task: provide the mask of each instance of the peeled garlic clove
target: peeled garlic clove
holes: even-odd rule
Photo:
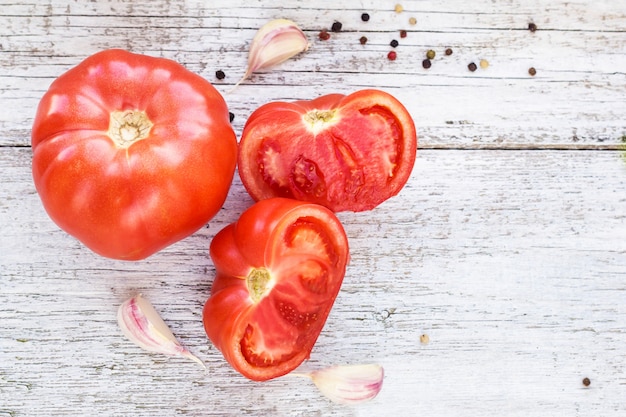
[[[273,66],[283,62],[292,57],[308,49],[309,44],[305,34],[294,22],[286,19],[277,19],[269,22],[260,28],[253,39],[249,52],[247,71],[237,85],[250,76],[253,72]]]
[[[324,395],[334,402],[341,404],[356,404],[374,399],[381,390],[384,376],[384,370],[382,366],[377,364],[364,364],[362,365],[353,365],[335,366],[311,372],[308,375],[312,380],[320,391]]]
[[[148,351],[152,352],[185,357],[199,363],[202,367],[206,369],[205,365],[199,358],[192,354],[178,342],[173,334],[167,325],[149,301],[144,298],[139,294],[129,299],[120,305],[117,316],[119,325],[124,334],[132,341],[139,346]]]

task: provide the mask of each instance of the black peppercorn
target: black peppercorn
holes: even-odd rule
[[[332,25],[331,29],[333,33],[334,32],[340,32],[342,28],[342,23],[337,21],[335,21]]]
[[[477,70],[477,65],[473,62],[468,65],[468,69],[473,72]]]
[[[367,13],[363,13],[361,16],[361,20],[365,22],[369,21],[370,17],[371,16]]]
[[[448,56],[452,55],[453,51],[451,48],[447,48],[445,51],[445,55]]]
[[[529,23],[528,28],[529,31],[534,32],[537,30],[537,27],[535,23]]]
[[[536,69],[534,67],[530,67],[528,71],[529,75],[534,76],[536,75]]]
[[[422,61],[422,65],[424,69],[428,69],[430,68],[432,64],[430,59],[425,59]]]
[[[361,45],[365,45],[366,44],[368,40],[367,37],[363,36],[359,39],[359,40],[361,44]]]
[[[591,383],[590,379],[586,377],[585,377],[582,382],[584,386],[588,387]]]
[[[398,46],[399,45],[398,41],[394,39],[394,41],[393,39],[390,43],[390,46],[394,48]]]
[[[221,70],[217,70],[215,74],[215,75],[218,80],[221,80],[225,78],[225,73]]]
[[[231,123],[232,123],[235,117],[234,113],[230,112],[229,113],[229,119]]]

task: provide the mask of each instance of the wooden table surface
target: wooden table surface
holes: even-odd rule
[[[303,1],[291,0],[147,1],[0,0],[0,417],[37,416],[535,416],[626,416],[626,1],[609,0],[384,1],[380,0]],[[337,364],[372,362],[385,366],[384,388],[374,401],[351,408],[330,403],[306,380],[286,377],[263,383],[252,382],[235,373],[205,336],[200,315],[215,273],[207,251],[211,238],[252,203],[236,176],[224,208],[205,228],[142,262],[121,262],[98,257],[56,226],[47,216],[32,183],[30,131],[37,103],[53,80],[94,52],[112,47],[173,59],[212,82],[221,91],[235,116],[233,123],[237,136],[252,110],[272,100],[310,99],[331,92],[348,93],[367,87],[391,92],[406,105],[416,122],[420,148],[412,176],[401,193],[369,213],[340,213],[351,244],[352,258],[340,293],[307,366],[315,368]],[[137,291],[149,298],[180,340],[207,364],[207,373],[191,361],[146,353],[123,336],[116,322],[116,307]],[[306,32],[311,46],[307,52],[230,90],[244,72],[251,39],[261,24],[278,17],[293,19]],[[344,29],[323,42],[317,36],[338,20]],[[387,60],[391,40],[399,40],[396,61]],[[437,52],[429,70],[421,66],[428,49]],[[217,81],[215,71],[224,70],[226,79]],[[421,334],[428,334],[430,343],[420,343]],[[474,73],[467,69],[472,61],[479,67]],[[397,2],[405,9],[400,13],[393,11]]]

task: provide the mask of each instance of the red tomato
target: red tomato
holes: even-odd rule
[[[40,102],[32,130],[33,168],[34,183],[46,210],[54,222],[94,251],[106,257],[129,260],[141,259],[195,232],[213,217],[223,204],[234,175],[237,147],[235,134],[230,124],[227,106],[220,94],[208,81],[170,60],[140,55],[121,50],[107,50],[93,55],[55,80]]]
[[[254,380],[266,380],[287,374],[307,359],[325,323],[343,280],[349,255],[347,238],[342,226],[334,214],[323,206],[282,198],[272,198],[257,203],[243,213],[238,221],[221,230],[211,242],[210,252],[217,274],[203,312],[204,327],[209,338],[233,367],[243,375]]]
[[[413,120],[404,106],[388,93],[376,90],[362,90],[347,96],[336,94],[326,95],[311,101],[281,102],[268,103],[252,113],[243,130],[238,159],[239,173],[246,189],[255,200],[281,196],[321,204],[335,211],[362,211],[371,209],[398,193],[409,179],[416,157],[417,139]]]

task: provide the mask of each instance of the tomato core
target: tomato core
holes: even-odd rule
[[[304,114],[303,119],[309,128],[315,135],[327,127],[328,123],[332,122],[335,117],[336,110],[320,110],[316,109],[308,112]]]
[[[140,110],[129,110],[125,111],[115,111],[111,112],[110,117],[109,129],[107,133],[118,148],[127,148],[137,141],[147,138],[153,125],[145,112]]]
[[[264,268],[256,268],[251,270],[251,271],[246,278],[246,282],[247,286],[250,296],[254,303],[258,303],[262,299],[264,295],[268,293],[270,289],[269,285],[271,280],[271,276],[268,270]]]

